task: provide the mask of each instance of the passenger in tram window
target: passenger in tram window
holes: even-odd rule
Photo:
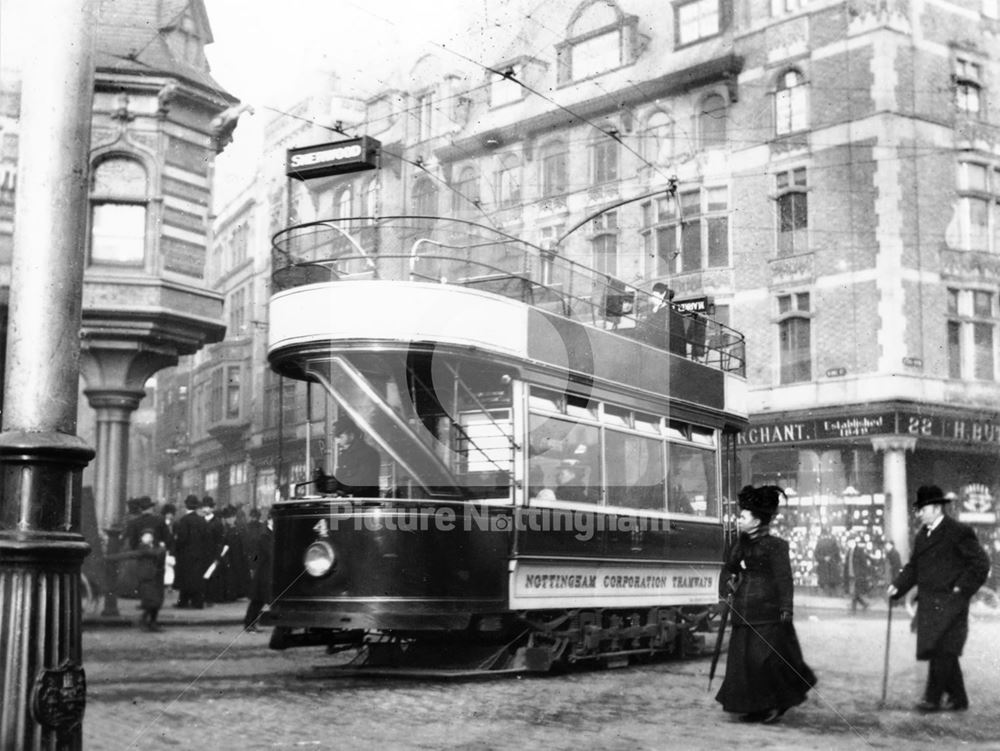
[[[348,418],[339,418],[334,427],[334,434],[338,449],[337,469],[334,476],[328,475],[320,468],[316,467],[315,478],[318,490],[322,493],[344,496],[380,498],[379,479],[381,459],[377,450],[366,443],[356,425]]]
[[[561,501],[592,502],[592,497],[582,467],[576,460],[566,460],[561,463],[557,472],[555,494],[556,498]]]

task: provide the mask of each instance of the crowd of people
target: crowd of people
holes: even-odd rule
[[[214,498],[189,495],[184,502],[184,511],[180,516],[175,504],[165,503],[159,510],[148,496],[130,499],[127,504],[128,515],[120,541],[120,550],[105,555],[106,560],[118,563],[116,592],[121,596],[136,596],[142,611],[139,627],[149,631],[159,631],[158,614],[164,603],[169,584],[177,594],[176,609],[203,609],[217,603],[230,603],[246,598],[248,603],[244,626],[253,632],[265,604],[270,600],[273,541],[270,518],[262,520],[260,511],[252,509],[246,514],[239,508],[226,506],[216,513]],[[167,574],[172,566],[173,577]]]

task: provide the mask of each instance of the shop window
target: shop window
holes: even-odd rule
[[[959,57],[954,60],[953,78],[955,93],[955,107],[961,113],[971,117],[977,117],[982,110],[982,70],[979,64],[967,59]]]
[[[777,253],[780,258],[808,251],[808,218],[807,175],[805,167],[776,173],[777,231]]]
[[[996,380],[996,327],[997,323],[996,296],[992,291],[948,289],[947,336],[949,377],[955,379]]]
[[[521,203],[520,171],[520,161],[514,154],[506,154],[500,157],[499,168],[497,172],[497,187],[496,192],[502,209],[517,206]]]
[[[785,72],[780,76],[775,94],[775,131],[778,136],[806,129],[808,125],[807,98],[806,94],[807,90],[804,76],[798,71],[793,69]]]
[[[675,4],[675,22],[677,45],[683,45],[690,44],[705,38],[719,34],[721,27],[720,0],[694,0],[690,2],[683,2]]]
[[[1000,254],[1000,168],[986,164],[968,161],[958,163],[958,245],[959,249],[986,251]]]
[[[117,157],[103,160],[94,167],[91,183],[91,239],[90,258],[92,264],[103,264],[143,265],[145,255],[148,190],[147,172],[141,163],[134,159]]]
[[[702,99],[698,117],[699,138],[702,149],[722,148],[726,146],[728,113],[725,100],[721,95],[713,94]]]
[[[548,144],[541,149],[540,158],[542,177],[542,195],[546,197],[560,196],[566,193],[568,185],[567,169],[568,170],[566,144],[560,140]]]
[[[785,384],[807,381],[812,379],[811,360],[811,327],[810,296],[808,292],[778,296],[779,318],[778,322],[779,344],[780,383]]]

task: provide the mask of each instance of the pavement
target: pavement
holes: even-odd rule
[[[243,599],[233,602],[208,605],[203,609],[181,609],[175,607],[177,596],[175,592],[168,591],[164,604],[159,613],[158,620],[163,627],[196,626],[221,626],[242,625],[247,606],[247,600]],[[141,610],[136,599],[117,598],[118,615],[106,615],[104,606],[99,604],[95,607],[85,610],[83,617],[83,629],[100,628],[130,627],[137,624]]]
[[[247,600],[209,605],[200,610],[175,608],[176,592],[168,591],[164,605],[159,614],[159,621],[165,627],[194,626],[221,626],[242,625],[247,605]],[[104,615],[104,608],[99,604],[86,610],[83,619],[83,628],[109,628],[135,626],[139,616],[138,600],[118,598],[118,615]],[[797,613],[803,616],[822,611],[850,614],[848,597],[827,596],[810,587],[796,588],[795,601]],[[887,613],[887,599],[879,594],[868,598],[869,605],[867,609],[858,608],[856,615],[861,616]],[[971,611],[974,616],[1000,616],[1000,610],[974,602]],[[897,604],[897,616],[905,615]]]

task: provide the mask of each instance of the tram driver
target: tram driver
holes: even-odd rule
[[[334,435],[338,451],[337,460],[337,469],[334,475],[329,475],[320,467],[316,467],[315,476],[317,490],[322,493],[342,496],[380,498],[379,479],[381,459],[377,450],[366,443],[361,433],[353,421],[342,416],[334,425]]]

